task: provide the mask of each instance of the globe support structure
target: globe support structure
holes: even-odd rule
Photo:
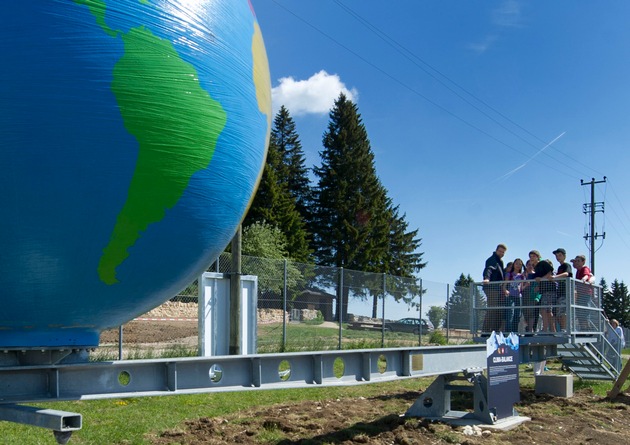
[[[0,420],[4,420],[38,426],[54,430],[58,443],[66,443],[72,432],[82,428],[81,414],[43,410],[18,405],[23,403],[171,395],[197,394],[201,393],[327,386],[346,386],[457,373],[472,367],[485,367],[486,355],[485,346],[476,345],[440,347],[390,348],[365,350],[350,350],[183,358],[102,362],[17,365],[0,366]],[[81,356],[80,350],[68,357]]]

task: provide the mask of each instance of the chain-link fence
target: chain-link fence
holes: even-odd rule
[[[319,266],[290,261],[241,256],[241,274],[257,276],[258,284],[257,307],[257,349],[258,353],[399,347],[452,343],[459,344],[470,341],[472,302],[466,296],[469,290],[451,289],[446,284],[376,273],[367,273],[340,268]],[[197,311],[198,285],[195,281],[168,302],[123,327],[122,348],[116,344],[115,332],[110,332],[106,342],[101,336],[102,350],[110,348],[127,357],[143,357],[142,352],[123,353],[122,349],[139,351],[145,349],[159,337],[164,339],[152,354],[195,355],[197,350]],[[230,254],[224,252],[207,270],[228,275],[232,274],[232,259]],[[146,332],[147,339],[134,334]],[[169,338],[169,331],[173,333],[173,338]]]

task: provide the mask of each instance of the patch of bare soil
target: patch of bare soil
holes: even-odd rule
[[[491,445],[520,444],[625,444],[630,434],[630,398],[623,395],[612,401],[605,400],[587,390],[578,391],[573,398],[565,399],[535,394],[530,389],[521,393],[522,401],[517,407],[519,414],[533,419],[510,431],[496,431],[482,428],[472,430],[473,435],[466,435],[463,428],[423,419],[406,418],[402,415],[418,396],[418,393],[406,391],[373,398],[358,398],[285,404],[268,407],[255,407],[228,417],[195,419],[187,422],[179,429],[168,431],[152,439],[152,443],[158,445],[184,444],[189,445],[205,444],[218,445],[236,444],[251,445],[265,443],[280,445],[298,445],[358,444],[391,445],[436,444],[456,443],[469,445],[486,444]]]
[[[123,326],[123,343],[128,344],[151,343],[166,343],[189,337],[198,336],[198,325],[196,320],[192,321],[131,321]],[[119,337],[119,329],[111,329],[102,332],[100,338],[100,343],[105,344],[118,343]]]

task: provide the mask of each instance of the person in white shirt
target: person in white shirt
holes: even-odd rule
[[[610,319],[610,324],[613,329],[614,334],[609,332],[608,340],[615,349],[620,353],[623,348],[625,344],[625,341],[622,327],[619,324],[618,320],[614,319]]]

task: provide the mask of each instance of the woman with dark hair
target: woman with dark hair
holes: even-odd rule
[[[556,332],[555,319],[553,311],[557,300],[557,282],[553,281],[554,275],[554,267],[552,262],[548,259],[539,262],[535,268],[535,279],[539,286],[539,290],[542,295],[540,303],[543,322],[543,326],[542,330],[548,333],[551,332]]]
[[[525,277],[527,281],[523,284],[522,289],[523,314],[526,325],[525,329],[527,333],[532,333],[536,332],[537,325],[539,317],[539,311],[538,284],[534,281],[535,275],[535,267],[539,260],[538,256],[530,253],[530,258],[526,264],[526,268]]]
[[[508,291],[506,317],[506,331],[509,332],[517,333],[521,314],[521,304],[523,281],[525,278],[523,271],[524,269],[523,262],[519,257],[506,267],[506,280],[511,282],[506,284]]]

